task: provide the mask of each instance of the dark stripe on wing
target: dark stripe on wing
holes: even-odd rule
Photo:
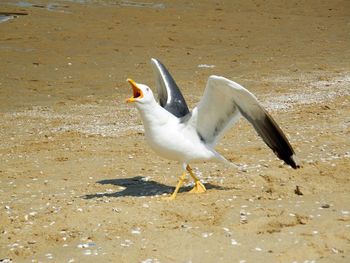
[[[186,115],[190,112],[185,100],[179,88],[176,83],[167,69],[159,60],[153,59],[156,63],[153,62],[156,75],[157,79],[157,86],[159,83],[158,92],[159,102],[161,106],[171,113],[177,117],[182,117]],[[168,101],[168,97],[171,99]]]

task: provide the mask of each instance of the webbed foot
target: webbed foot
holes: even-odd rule
[[[190,189],[190,193],[202,193],[206,192],[206,189],[204,185],[198,180],[199,181],[195,181],[195,185],[191,191]]]

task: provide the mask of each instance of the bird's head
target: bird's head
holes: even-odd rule
[[[128,99],[127,98],[127,102],[134,102],[144,104],[153,101],[154,99],[153,93],[151,89],[146,85],[137,83],[131,79],[127,79],[127,80],[131,86],[133,91],[133,96]]]

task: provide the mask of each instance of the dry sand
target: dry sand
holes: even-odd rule
[[[350,262],[350,181],[349,177],[350,73],[350,2],[346,0],[269,1],[141,1],[61,1],[30,0],[24,2],[3,0],[0,4],[1,13],[22,13],[10,20],[0,23],[0,185],[0,262],[199,262]],[[129,77],[152,86],[154,82],[149,60],[152,56],[158,58],[167,66],[181,88],[191,107],[195,106],[202,95],[207,77],[211,74],[219,74],[235,80],[250,89],[269,110],[288,136],[298,155],[302,168],[296,171],[282,164],[264,144],[246,121],[242,120],[224,138],[217,149],[231,160],[245,167],[242,172],[218,164],[209,163],[194,165],[197,173],[206,184],[208,191],[202,195],[189,194],[190,181],[173,202],[162,201],[161,196],[172,191],[181,172],[179,165],[156,156],[145,143],[141,121],[133,105],[125,105],[125,99],[131,95],[131,90],[125,79]]]

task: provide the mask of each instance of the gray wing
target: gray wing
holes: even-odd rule
[[[181,118],[188,114],[189,110],[185,100],[180,90],[172,77],[166,68],[159,60],[152,58],[151,61],[154,70],[156,81],[156,85],[158,94],[159,104],[168,111],[177,117]]]
[[[192,112],[194,124],[200,137],[209,145],[214,146],[228,128],[230,128],[241,115],[249,121],[264,141],[273,151],[278,157],[295,169],[299,167],[295,159],[295,153],[287,138],[277,124],[273,119],[260,104],[254,95],[240,85],[226,78],[217,76],[210,76],[203,96],[197,107]]]

